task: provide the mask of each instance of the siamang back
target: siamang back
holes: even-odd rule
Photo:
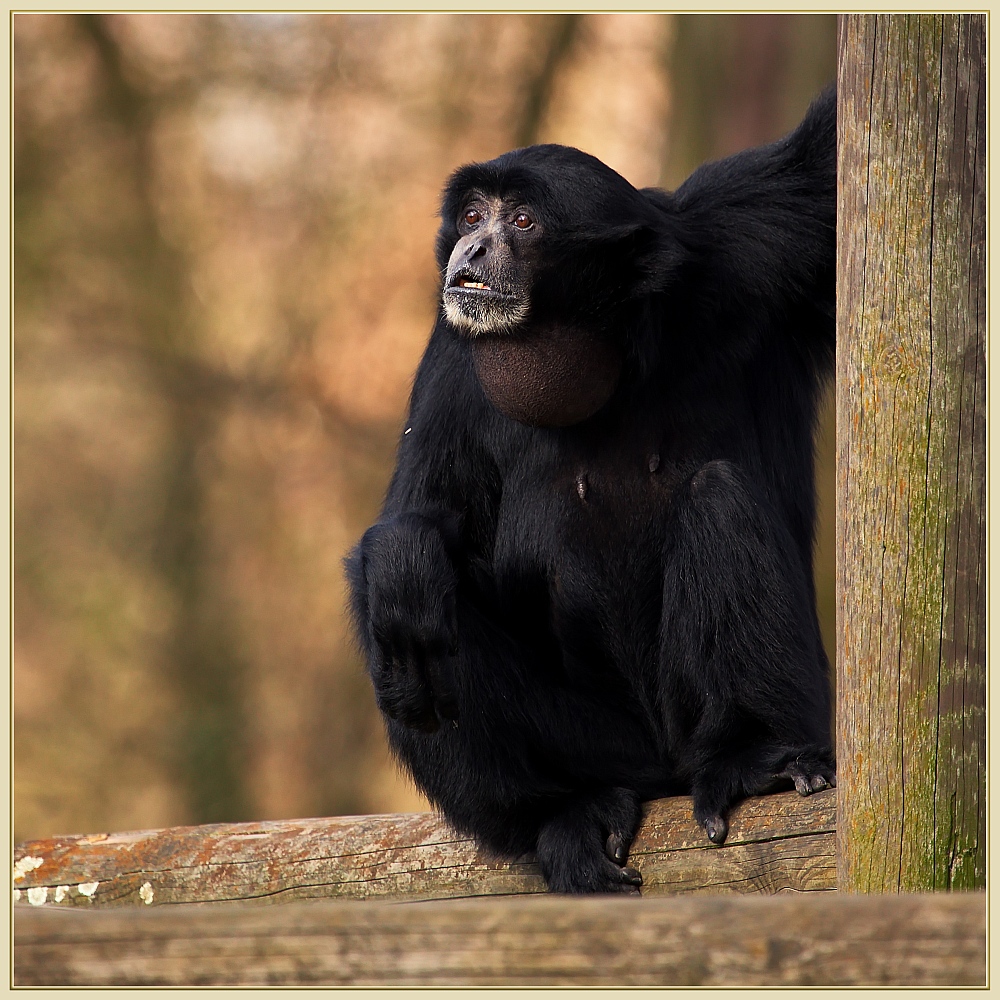
[[[457,828],[504,856],[535,851],[553,891],[638,891],[642,876],[626,862],[644,799],[691,793],[696,818],[714,843],[726,839],[728,809],[742,797],[793,784],[804,795],[836,783],[830,736],[829,668],[821,645],[812,583],[813,441],[817,396],[834,358],[835,96],[831,88],[813,104],[801,125],[783,140],[701,167],[676,191],[638,190],[597,159],[567,146],[537,145],[457,170],[446,187],[436,250],[442,276],[440,313],[416,377],[395,470],[381,514],[348,559],[353,611],[391,746],[423,790]]]

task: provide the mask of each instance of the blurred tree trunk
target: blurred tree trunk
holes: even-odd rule
[[[777,138],[797,124],[811,99],[835,77],[836,15],[774,14],[676,14],[670,65],[673,87],[670,149],[665,169],[665,184],[675,188],[697,165]]]
[[[219,601],[207,588],[207,549],[204,486],[196,461],[200,450],[212,439],[225,398],[217,378],[202,370],[191,350],[191,331],[184,307],[187,272],[182,256],[164,242],[157,220],[152,135],[157,109],[153,101],[129,83],[123,69],[121,52],[103,14],[76,15],[81,32],[92,44],[103,77],[107,118],[121,138],[123,174],[113,182],[133,188],[138,197],[132,232],[121,234],[135,260],[130,273],[139,349],[170,407],[173,439],[163,455],[165,500],[155,552],[161,571],[177,602],[167,663],[183,714],[172,723],[174,765],[190,806],[190,821],[196,823],[249,819],[242,746],[245,730],[241,692],[242,666],[236,659],[233,640]]]
[[[674,100],[668,173],[673,187],[699,164],[775,138],[779,131],[779,89],[786,79],[787,15],[775,14],[732,15],[706,14],[676,14],[673,58]]]
[[[515,132],[515,143],[518,147],[530,145],[539,141],[539,130],[544,118],[557,74],[569,54],[578,35],[582,15],[577,14],[548,15],[540,41],[544,45],[545,55],[536,74],[526,89],[521,121]]]

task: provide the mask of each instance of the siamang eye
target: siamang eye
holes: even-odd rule
[[[521,212],[514,218],[513,223],[517,228],[524,230],[530,229],[534,225],[534,221],[528,214]]]
[[[477,210],[473,208],[470,208],[465,211],[463,218],[466,224],[470,226],[474,226],[480,222],[482,218],[481,213]]]

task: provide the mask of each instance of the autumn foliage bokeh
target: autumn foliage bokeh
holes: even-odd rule
[[[373,699],[346,623],[342,557],[374,516],[388,478],[411,378],[436,313],[436,279],[432,250],[439,188],[454,167],[536,141],[565,142],[598,155],[635,184],[674,187],[700,161],[782,135],[834,73],[835,20],[831,15],[503,14],[56,14],[14,13],[14,837],[206,822],[427,808],[388,757]],[[832,627],[832,418],[828,406],[820,442],[822,511],[817,579],[828,644]]]

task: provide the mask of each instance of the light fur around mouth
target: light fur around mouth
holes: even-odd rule
[[[442,297],[444,310],[447,319],[454,326],[473,335],[507,332],[523,324],[529,313],[528,301],[496,293],[481,283],[475,283],[470,286],[456,284],[446,289]]]

